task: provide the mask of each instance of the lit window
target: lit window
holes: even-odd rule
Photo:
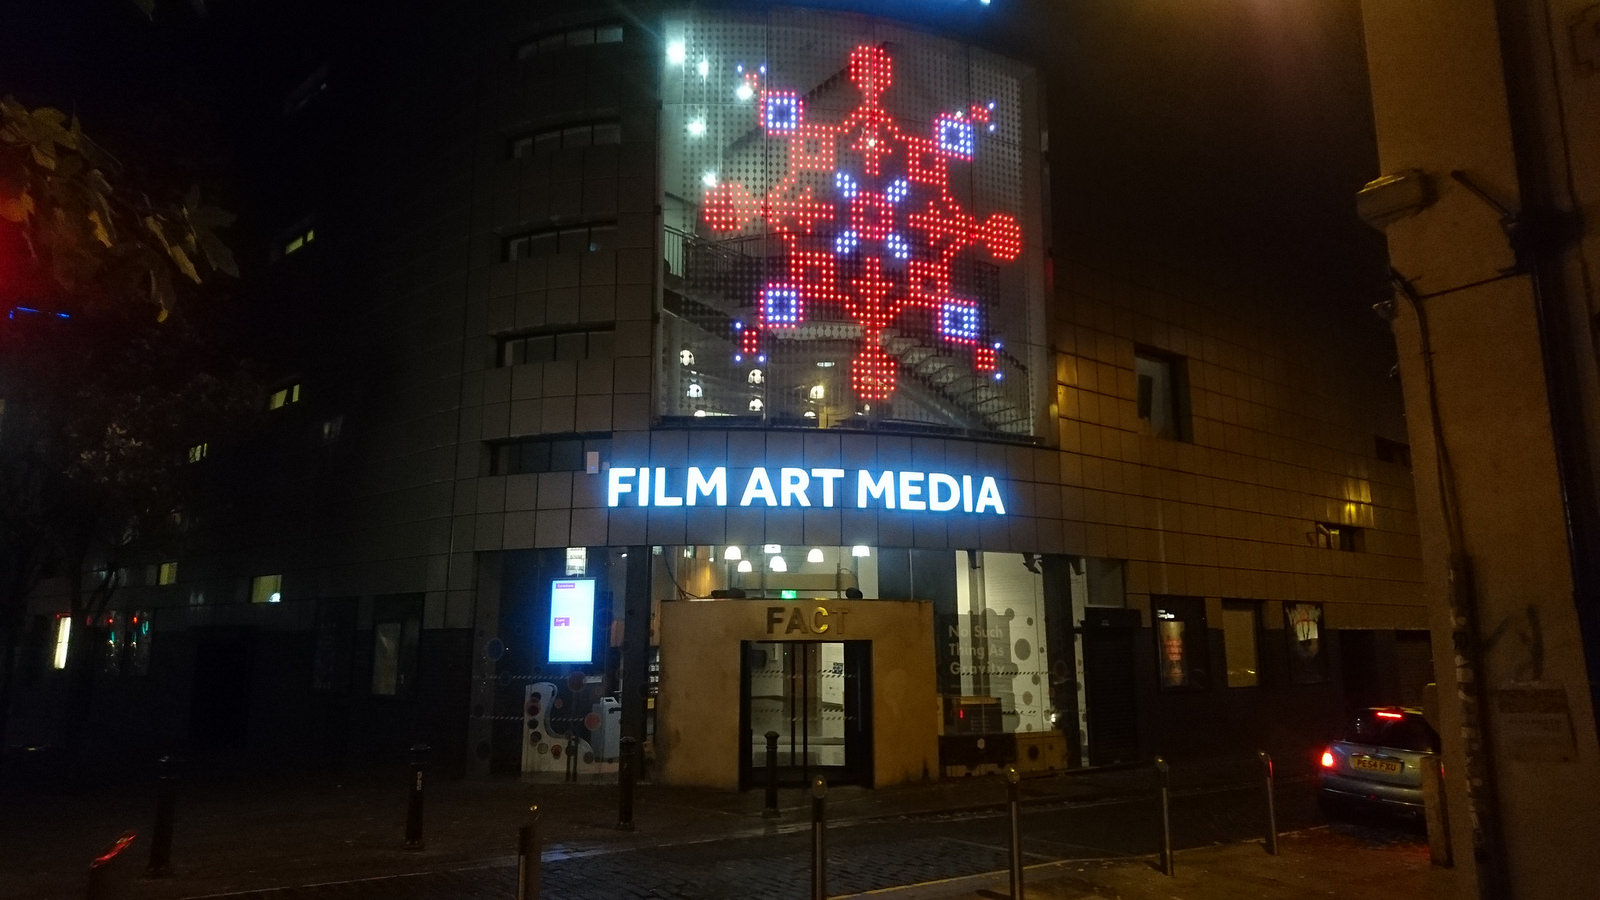
[[[1135,366],[1137,381],[1137,405],[1138,415],[1148,432],[1154,436],[1176,440],[1189,439],[1187,385],[1182,358],[1151,351],[1136,351]]]
[[[300,401],[301,385],[297,383],[273,392],[269,397],[267,406],[269,410],[275,410]]]
[[[1204,599],[1191,597],[1153,597],[1152,606],[1160,686],[1171,689],[1202,689],[1208,686],[1208,639]]]
[[[272,574],[253,577],[251,587],[251,603],[277,603],[281,601],[281,574]]]
[[[54,650],[52,658],[52,669],[63,670],[67,667],[72,619],[67,615],[58,615],[56,619]]]
[[[308,228],[302,232],[296,234],[290,238],[284,243],[283,250],[283,255],[289,255],[301,249],[310,243],[315,240],[315,229]]]
[[[1243,601],[1224,601],[1222,608],[1222,626],[1226,667],[1226,681],[1228,687],[1256,687],[1261,683],[1259,667],[1260,604]]]
[[[204,442],[191,446],[188,450],[187,454],[188,462],[193,463],[199,462],[206,458],[208,453],[208,444]]]
[[[1315,545],[1320,548],[1352,552],[1361,551],[1363,542],[1362,528],[1334,523],[1317,522],[1313,534]]]
[[[173,585],[177,580],[178,565],[176,561],[164,562],[159,565],[157,583],[160,585]]]

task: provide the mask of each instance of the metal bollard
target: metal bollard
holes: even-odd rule
[[[136,840],[136,832],[126,831],[91,862],[85,896],[89,900],[115,900],[126,897],[129,885],[126,865],[122,863],[122,856]]]
[[[1173,876],[1175,871],[1170,820],[1170,769],[1164,758],[1157,755],[1155,765],[1158,772],[1161,814],[1162,847],[1161,856],[1161,869],[1164,875]]]
[[[530,808],[530,818],[528,823],[519,828],[518,843],[517,900],[538,900],[540,892],[541,856],[538,834],[539,807],[535,805]]]
[[[1010,890],[1012,900],[1021,900],[1024,896],[1023,871],[1019,808],[1019,776],[1014,764],[1006,768],[1007,798],[1010,838]]]
[[[620,788],[618,829],[633,831],[634,793],[636,776],[635,763],[635,755],[637,751],[637,740],[632,737],[625,737],[620,740],[619,751],[619,784]]]
[[[770,818],[779,816],[778,799],[777,748],[779,736],[778,732],[769,730],[765,733],[766,747],[766,770],[767,778],[763,816]]]
[[[824,834],[825,830],[825,799],[827,786],[825,778],[819,775],[813,778],[811,786],[812,804],[812,900],[826,900],[826,867]]]
[[[406,818],[404,850],[419,851],[424,849],[423,830],[423,801],[424,780],[423,771],[427,756],[431,749],[428,745],[418,743],[410,748],[411,779]]]
[[[1272,855],[1278,855],[1278,831],[1276,823],[1274,780],[1274,766],[1272,758],[1268,753],[1261,751],[1258,756],[1263,766],[1267,815],[1267,834],[1265,847],[1267,852]]]
[[[164,756],[159,759],[160,773],[157,784],[156,816],[151,835],[152,841],[149,861],[146,872],[148,877],[166,877],[171,875],[171,849],[173,837],[177,779],[174,771],[176,762],[171,756]]]
[[[578,779],[577,751],[578,743],[578,737],[574,734],[569,736],[566,749],[566,781],[575,783]]]

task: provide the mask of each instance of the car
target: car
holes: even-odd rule
[[[1327,746],[1320,756],[1318,801],[1324,812],[1331,817],[1357,810],[1397,815],[1419,821],[1424,817],[1422,778],[1426,756],[1439,754],[1439,737],[1420,709],[1396,706],[1364,708],[1350,717],[1339,739]]]

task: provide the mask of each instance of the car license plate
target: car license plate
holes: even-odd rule
[[[1369,756],[1353,756],[1351,762],[1353,769],[1380,772],[1386,774],[1398,774],[1404,769],[1404,762],[1397,760],[1373,757]]]

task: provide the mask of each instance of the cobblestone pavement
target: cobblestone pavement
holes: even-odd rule
[[[428,795],[425,849],[411,853],[400,848],[404,797],[386,777],[348,784],[196,776],[182,785],[171,878],[140,878],[149,850],[140,844],[123,867],[125,890],[104,896],[140,900],[222,897],[262,900],[504,898],[515,897],[515,834],[539,805],[543,897],[564,900],[597,898],[684,898],[691,900],[795,898],[810,896],[810,800],[800,790],[784,791],[778,818],[763,816],[761,792],[729,793],[646,785],[639,790],[635,830],[618,830],[616,784],[497,781],[437,781]],[[1259,843],[1264,823],[1261,787],[1248,764],[1211,771],[1187,769],[1173,791],[1174,841],[1189,854],[1213,853],[1218,842],[1245,849],[1218,862],[1203,879],[1185,870],[1178,881],[1143,884],[1160,841],[1151,773],[1143,768],[1083,772],[1023,781],[1020,817],[1031,898],[1193,896],[1227,883],[1280,885],[1312,877],[1337,884],[1344,870],[1395,885],[1417,876],[1416,852],[1373,856],[1363,836],[1347,847],[1305,842],[1306,864],[1265,870]],[[827,862],[829,896],[977,898],[1005,895],[1010,836],[1001,780],[985,776],[879,789],[839,788],[828,792]],[[150,790],[134,782],[99,790],[10,783],[0,801],[0,897],[73,900],[84,896],[84,865],[112,835],[149,821]],[[1278,816],[1285,831],[1319,825],[1307,777],[1280,778]],[[1165,892],[1185,878],[1189,893]],[[1299,895],[1256,893],[1253,887],[1236,897]],[[1412,833],[1401,842],[1414,851],[1418,838]],[[1352,864],[1351,846],[1368,855]]]

